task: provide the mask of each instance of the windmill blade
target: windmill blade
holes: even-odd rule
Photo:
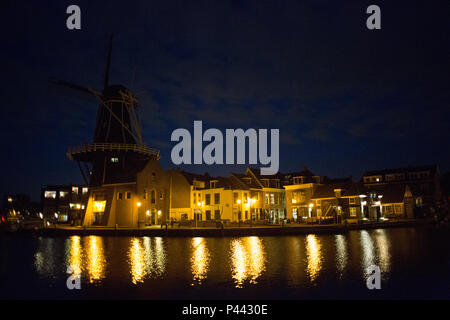
[[[92,89],[75,84],[62,80],[54,78],[50,78],[49,81],[50,82],[54,84],[66,87],[87,93],[92,94],[95,96],[101,95],[101,93],[99,93]]]
[[[104,82],[104,90],[106,89],[109,84],[109,74],[111,61],[112,45],[112,40],[113,38],[112,33],[109,37],[109,43],[107,57],[105,73]]]

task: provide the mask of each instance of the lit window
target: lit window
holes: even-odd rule
[[[68,192],[66,191],[60,191],[59,194],[60,199],[61,198],[65,198],[68,194]]]
[[[356,208],[355,207],[351,207],[350,210],[350,216],[354,217],[355,215],[356,217]]]
[[[111,159],[111,163],[118,163],[119,161],[120,160],[116,157],[112,157]]]
[[[57,195],[56,191],[45,191],[44,196],[45,198],[50,199],[56,199],[56,193]]]
[[[215,193],[214,196],[214,204],[220,204],[220,193]]]
[[[78,187],[72,187],[72,191],[74,194],[78,194]]]
[[[13,202],[13,199],[10,197],[8,197],[8,202]]]
[[[87,187],[83,187],[82,190],[82,194],[84,195],[88,193],[88,188]]]
[[[95,201],[94,204],[94,212],[104,212],[106,204],[106,201]]]

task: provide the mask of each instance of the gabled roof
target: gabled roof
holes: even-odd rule
[[[334,183],[330,183],[317,186],[311,199],[331,198],[335,198],[335,189],[341,189],[341,197],[354,196],[359,196],[359,195],[367,192],[367,188],[362,184],[358,182],[348,181]]]
[[[370,190],[373,190],[382,195],[381,203],[383,204],[388,203],[400,203],[404,201],[404,197],[407,185],[403,184],[390,184],[388,185],[383,185],[371,187]]]
[[[183,175],[186,179],[188,182],[188,183],[192,185],[194,180],[195,180],[207,182],[212,178],[210,176],[206,174],[202,175],[188,172],[184,171],[179,171],[179,173]]]

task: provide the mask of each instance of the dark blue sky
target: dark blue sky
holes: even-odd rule
[[[450,1],[185,1],[156,1],[6,1],[2,8],[1,87],[1,138],[3,175],[0,186],[0,194],[23,192],[38,200],[43,185],[83,182],[77,166],[65,157],[67,147],[91,141],[94,129],[97,105],[95,101],[64,92],[48,84],[49,77],[55,77],[101,90],[106,54],[106,33],[114,33],[110,83],[122,83],[133,90],[140,100],[144,142],[161,150],[163,167],[170,168],[171,132],[180,126],[192,130],[193,120],[203,120],[204,128],[280,128],[280,172],[299,170],[306,165],[317,174],[335,177],[352,175],[358,179],[365,170],[436,163],[445,171],[450,170],[450,152],[449,145]],[[82,12],[82,31],[66,30],[66,7],[78,3]],[[371,31],[366,28],[366,7],[375,3],[381,7],[382,30]],[[191,167],[186,170],[221,175],[244,169],[229,166]]]

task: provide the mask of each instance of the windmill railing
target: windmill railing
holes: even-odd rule
[[[84,153],[88,153],[102,151],[113,151],[134,152],[154,156],[158,159],[160,158],[160,154],[159,150],[148,147],[142,144],[135,144],[113,143],[91,143],[87,144],[83,144],[78,146],[68,148],[67,156],[71,159],[73,159],[73,155],[78,154]]]

